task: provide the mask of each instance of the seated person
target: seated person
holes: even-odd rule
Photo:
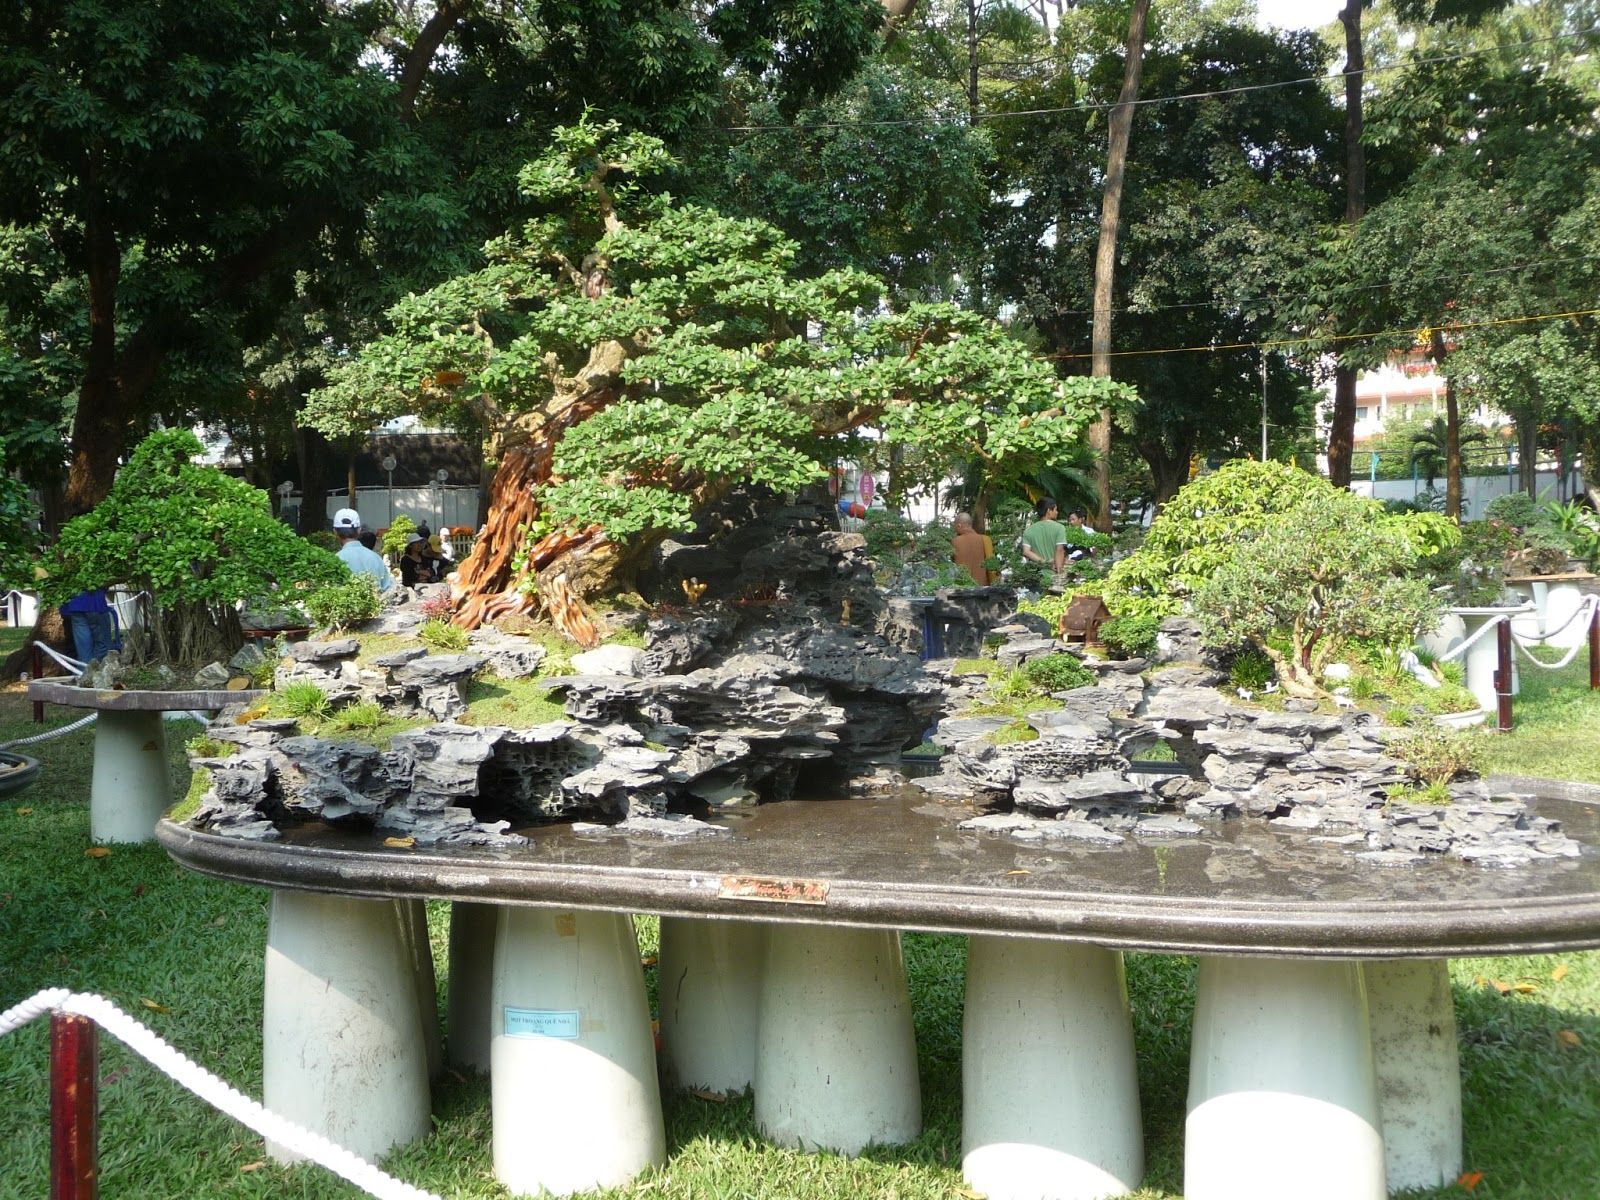
[[[399,561],[401,576],[401,583],[405,586],[414,587],[422,583],[430,583],[436,581],[436,575],[431,561],[423,555],[427,545],[425,538],[413,533],[408,539],[405,549]]]

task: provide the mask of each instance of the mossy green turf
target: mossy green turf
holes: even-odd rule
[[[91,738],[87,730],[33,748],[46,767],[37,785],[0,805],[0,1008],[52,985],[104,993],[195,1059],[255,1097],[261,1092],[260,1028],[267,892],[183,872],[155,846],[115,847],[103,859],[85,856]],[[1459,961],[1452,966],[1462,1046],[1467,1168],[1485,1173],[1473,1195],[1501,1200],[1593,1200],[1600,1188],[1600,952],[1548,957]],[[755,1131],[748,1096],[717,1103],[678,1093],[666,1097],[669,1161],[615,1196],[919,1200],[962,1195],[959,1118],[964,938],[911,934],[905,937],[926,1118],[926,1132],[910,1146],[874,1148],[858,1159],[802,1154],[765,1146]],[[353,1198],[362,1194],[317,1168],[266,1166],[260,1140],[172,1084],[106,1036],[101,1053],[101,1194],[107,1198]],[[1194,971],[1192,958],[1136,954],[1127,956],[1149,1164],[1141,1200],[1173,1200],[1182,1185],[1182,1137]],[[435,1131],[386,1160],[391,1172],[447,1197],[505,1197],[492,1178],[488,1084],[448,1077],[436,1091]],[[38,1197],[48,1190],[47,1025],[38,1022],[0,1041],[0,1199]],[[19,690],[0,694],[0,741],[36,732]],[[175,722],[168,727],[176,797],[189,783],[180,748],[198,727]],[[444,962],[448,906],[433,903],[429,915],[437,961]],[[643,953],[655,952],[655,922],[639,921]],[[1531,696],[1521,735],[1541,736]],[[1461,1197],[1454,1186],[1421,1195]],[[78,715],[50,709],[54,725]]]

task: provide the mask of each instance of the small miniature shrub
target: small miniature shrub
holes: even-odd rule
[[[1534,524],[1539,516],[1539,508],[1535,499],[1524,491],[1515,491],[1490,500],[1484,510],[1484,519],[1492,521],[1497,521],[1520,528],[1526,528]]]
[[[441,589],[434,592],[419,602],[418,610],[426,620],[447,620],[454,611],[454,603],[447,591]]]
[[[1377,691],[1377,683],[1373,676],[1366,672],[1358,672],[1353,674],[1348,683],[1350,698],[1357,701],[1371,700]]]
[[[1100,627],[1099,639],[1114,656],[1122,658],[1149,658],[1156,652],[1160,618],[1154,615],[1114,617]]]
[[[1254,647],[1247,647],[1235,656],[1229,672],[1229,683],[1232,688],[1259,691],[1275,678],[1275,668],[1270,658],[1262,651]]]
[[[1045,692],[1055,692],[1093,685],[1097,682],[1096,676],[1072,654],[1058,653],[1031,660],[1024,665],[1023,672],[1029,682]]]
[[[1459,659],[1440,662],[1436,662],[1434,669],[1444,683],[1459,687],[1465,684],[1465,668]]]
[[[419,629],[418,636],[421,641],[435,649],[457,653],[465,651],[468,645],[467,631],[459,626],[444,620],[435,618],[425,621]]]
[[[329,715],[330,703],[326,693],[315,684],[307,681],[297,681],[274,693],[270,701],[270,707],[273,712],[282,716],[320,721]]]
[[[345,629],[375,617],[380,610],[381,602],[375,580],[365,574],[349,576],[346,580],[325,586],[311,593],[304,601],[304,606],[314,622],[319,626],[334,630]]]
[[[1025,720],[1017,719],[995,730],[988,735],[986,740],[995,745],[1003,745],[1038,740],[1039,732]]]
[[[383,709],[375,701],[365,700],[344,707],[332,715],[327,722],[326,728],[338,731],[370,730],[376,728],[383,723],[385,716]]]
[[[1452,800],[1447,784],[1435,782],[1417,786],[1407,785],[1392,785],[1386,789],[1386,796],[1391,801],[1437,806],[1448,806]]]
[[[383,535],[381,542],[381,553],[386,557],[393,558],[403,553],[409,539],[417,530],[416,522],[408,516],[402,514],[394,517],[390,525]]]
[[[1411,777],[1423,784],[1445,785],[1457,777],[1476,774],[1482,759],[1481,743],[1474,734],[1430,723],[1419,727],[1404,737],[1391,740],[1386,747],[1389,755],[1404,764]]]
[[[201,734],[190,739],[186,744],[186,750],[189,756],[199,758],[213,758],[230,756],[238,748],[232,744]]]
[[[1414,723],[1415,715],[1411,709],[1403,705],[1393,705],[1384,712],[1384,719],[1387,724],[1397,727],[1408,727]]]
[[[1474,694],[1459,684],[1447,683],[1438,688],[1426,690],[1423,695],[1422,704],[1429,713],[1442,714],[1472,712],[1480,707]]]

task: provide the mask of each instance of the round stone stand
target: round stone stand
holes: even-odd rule
[[[949,825],[924,816],[925,803],[780,804],[745,818],[741,838],[670,844],[542,831],[516,852],[393,850],[330,831],[261,844],[161,824],[158,837],[178,862],[212,876],[274,887],[264,1027],[267,1104],[370,1157],[427,1132],[433,966],[418,932],[417,897],[455,900],[450,951],[449,1061],[491,1072],[495,1174],[512,1191],[560,1194],[620,1184],[665,1159],[656,1059],[631,911],[663,914],[659,982],[662,1068],[671,1083],[728,1092],[754,1086],[756,1124],[776,1144],[851,1154],[917,1137],[921,1119],[915,1045],[898,928],[970,934],[963,1034],[962,1167],[970,1187],[996,1200],[1095,1200],[1136,1190],[1143,1174],[1143,1143],[1122,948],[1199,956],[1186,1133],[1184,1194],[1194,1200],[1381,1199],[1391,1191],[1446,1185],[1462,1171],[1459,1068],[1447,957],[1576,949],[1600,945],[1600,868],[1593,854],[1546,869],[1499,873],[1444,861],[1410,873],[1356,868],[1330,848],[1303,841],[1278,877],[1218,871],[1239,851],[1260,863],[1259,840],[1065,858],[1059,876],[1034,848],[966,840],[958,875],[933,847]],[[1539,803],[1585,843],[1600,842],[1600,808],[1586,795]],[[731,852],[764,869],[762,875],[721,875]],[[820,879],[813,871],[823,843],[836,873]]]
[[[268,693],[258,690],[227,691],[223,690],[161,691],[91,689],[51,680],[33,680],[28,687],[28,699],[96,711],[90,806],[90,837],[93,842],[135,843],[152,841],[156,824],[175,799],[168,763],[168,749],[162,714],[168,711],[214,711],[231,704],[255,701]]]

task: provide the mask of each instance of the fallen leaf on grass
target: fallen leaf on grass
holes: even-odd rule
[[[18,816],[28,816],[33,814],[34,810],[32,807],[19,807],[16,811]]]
[[[1456,1181],[1457,1185],[1469,1192],[1473,1191],[1483,1177],[1483,1171],[1468,1171],[1461,1174]]]
[[[101,846],[96,846],[85,849],[84,856],[98,859],[109,856],[112,852],[109,848]]]
[[[1513,990],[1520,994],[1532,994],[1537,992],[1537,986],[1531,983],[1525,982],[1520,982],[1515,985]]]
[[[1550,973],[1550,979],[1554,982],[1559,982],[1566,977],[1569,972],[1569,966],[1565,963],[1559,963]]]
[[[265,1168],[267,1164],[263,1159],[245,1164],[240,1167],[240,1173],[247,1173],[256,1171]]]
[[[408,836],[403,837],[386,837],[383,842],[383,846],[394,848],[412,848],[415,844],[415,838]]]
[[[964,1188],[955,1188],[954,1193],[958,1196],[963,1197],[967,1200],[987,1200],[987,1194]]]
[[[1016,869],[1005,872],[1006,876],[1030,875],[1031,871],[1027,869]],[[963,1195],[970,1194],[962,1192]]]
[[[722,1092],[705,1089],[690,1089],[690,1094],[695,1097],[704,1100],[719,1103],[724,1103],[727,1099],[727,1095]]]
[[[1556,1035],[1559,1042],[1567,1047],[1576,1048],[1582,1045],[1582,1038],[1578,1033],[1572,1030],[1559,1030]]]
[[[647,955],[641,957],[640,962],[642,967],[646,968],[656,966],[659,958],[655,955]]]
[[[219,928],[224,926],[227,922],[227,915],[219,915],[212,923],[214,926]]]
[[[140,898],[145,894],[146,890],[145,885],[141,883],[134,887],[132,894],[134,898]]]
[[[162,1013],[166,1013],[170,1011],[169,1007],[149,998],[142,998],[141,1003],[144,1007],[152,1011]]]
[[[1499,993],[1503,995],[1509,993],[1512,989],[1512,985],[1502,980],[1490,980],[1490,985]]]

